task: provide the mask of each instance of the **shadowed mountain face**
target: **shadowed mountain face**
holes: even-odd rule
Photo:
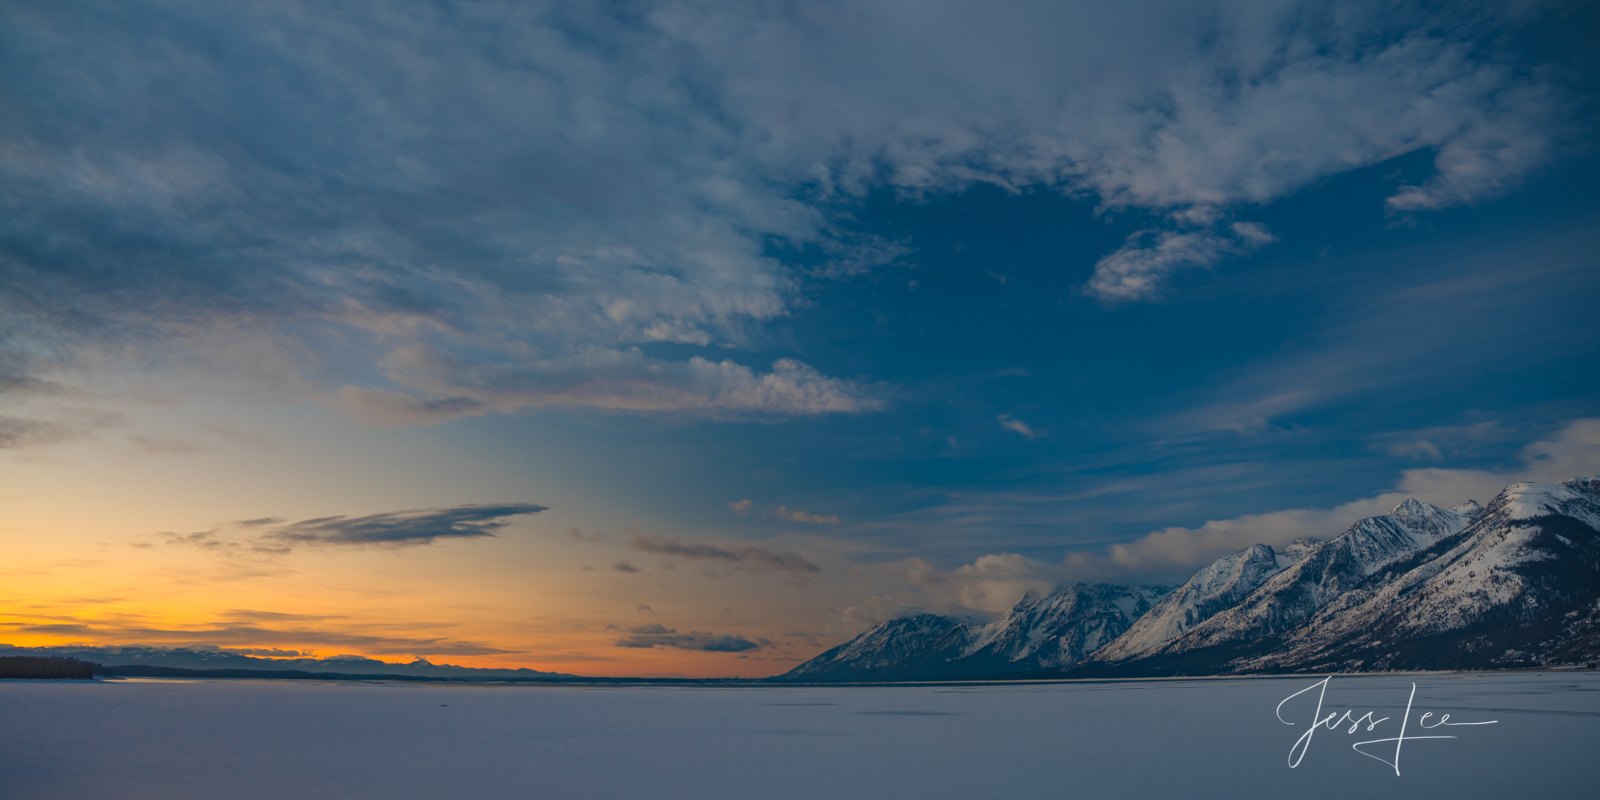
[[[1171,593],[1146,587],[1064,585],[1045,597],[1029,596],[994,624],[976,627],[933,615],[887,622],[782,676],[802,680],[931,679],[970,676],[1087,676],[1485,668],[1590,663],[1600,660],[1600,476],[1557,484],[1515,483],[1485,507],[1470,502],[1447,510],[1409,499],[1386,515],[1365,519],[1326,543],[1301,539],[1280,551],[1258,544],[1208,565]]]

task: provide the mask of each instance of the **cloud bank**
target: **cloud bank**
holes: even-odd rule
[[[853,227],[849,211],[877,189],[917,198],[985,185],[1060,191],[1150,220],[1146,230],[1101,259],[1083,289],[1110,303],[1159,299],[1177,272],[1214,266],[1272,241],[1250,212],[1328,177],[1417,151],[1433,152],[1431,171],[1387,200],[1393,214],[1418,213],[1498,196],[1549,161],[1567,127],[1561,87],[1476,40],[1524,21],[1540,7],[1254,0],[905,5],[881,0],[727,3],[657,0],[626,4],[249,1],[220,5],[181,1],[11,3],[0,12],[7,91],[0,99],[0,343],[35,360],[13,378],[40,380],[67,367],[182,368],[235,376],[254,391],[321,396],[379,424],[413,424],[530,408],[589,409],[736,419],[867,413],[887,407],[885,387],[830,376],[794,360],[751,359],[761,327],[803,309],[809,284],[884,268],[908,251]],[[0,423],[0,446],[58,440],[58,422],[14,415]]]

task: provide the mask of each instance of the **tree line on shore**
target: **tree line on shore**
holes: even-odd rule
[[[0,679],[93,679],[95,666],[93,663],[73,658],[46,656],[2,656],[0,660]]]

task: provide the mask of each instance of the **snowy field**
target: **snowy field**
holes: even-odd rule
[[[0,682],[0,794],[7,798],[296,798],[1093,798],[1387,798],[1592,798],[1600,781],[1600,674],[1336,676],[1328,686],[1323,709],[1392,717],[1369,733],[1319,728],[1297,769],[1286,764],[1292,744],[1311,726],[1316,690],[1283,704],[1284,725],[1274,715],[1280,700],[1316,682],[1315,678],[873,688],[606,688],[223,681]],[[1413,680],[1418,685],[1406,736],[1452,734],[1459,738],[1406,741],[1401,752],[1399,777],[1390,765],[1352,751],[1353,742],[1396,736]],[[1450,712],[1452,723],[1497,720],[1497,724],[1418,730],[1419,717]],[[1389,759],[1393,743],[1367,748]]]

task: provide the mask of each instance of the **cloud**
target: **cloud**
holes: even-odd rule
[[[818,515],[799,510],[790,511],[786,506],[779,506],[776,511],[779,517],[789,521],[803,523],[837,525],[841,522],[839,515]]]
[[[934,591],[924,594],[924,603],[941,609],[954,608],[973,610],[994,614],[1002,613],[1016,604],[1027,591],[1047,592],[1064,579],[1060,570],[1016,554],[1003,553],[983,556],[971,563],[947,571],[938,569],[919,559],[913,560],[907,574],[909,583]]]
[[[1058,562],[1048,562],[1011,553],[989,554],[949,571],[915,559],[907,571],[907,582],[923,590],[912,600],[895,600],[905,607],[972,610],[990,613],[1004,611],[1028,590],[1043,590],[1066,581],[1168,581],[1180,579],[1220,557],[1257,543],[1281,547],[1299,538],[1326,539],[1340,534],[1360,519],[1386,514],[1410,496],[1445,508],[1472,499],[1485,504],[1507,486],[1518,481],[1558,482],[1581,476],[1600,474],[1600,417],[1574,420],[1550,437],[1527,444],[1519,455],[1520,466],[1503,470],[1420,468],[1403,470],[1395,490],[1328,508],[1297,508],[1209,521],[1194,528],[1174,526],[1150,532],[1130,542],[1071,552]],[[1492,422],[1476,425],[1431,430],[1458,438],[1503,436]]]
[[[1337,535],[1362,518],[1385,514],[1409,496],[1444,507],[1472,499],[1485,504],[1511,483],[1522,481],[1562,482],[1570,478],[1600,473],[1600,419],[1589,418],[1572,421],[1551,438],[1530,443],[1521,452],[1518,467],[1505,470],[1422,468],[1404,470],[1396,490],[1327,509],[1294,509],[1208,522],[1196,529],[1175,527],[1153,532],[1132,543],[1113,545],[1104,554],[1074,553],[1061,566],[1074,574],[1088,575],[1199,567],[1223,555],[1257,543],[1281,546],[1299,537],[1326,538]],[[1474,425],[1470,431],[1484,436],[1488,428]]]
[[[1024,422],[1006,414],[1001,414],[996,419],[1002,427],[1017,433],[1030,441],[1042,437],[1043,433],[1035,430]]]
[[[1508,484],[1517,481],[1561,482],[1572,478],[1600,474],[1600,418],[1585,418],[1572,421],[1550,438],[1530,443],[1519,452],[1519,467],[1503,470],[1424,468],[1405,470],[1400,486],[1402,490],[1430,502],[1460,502],[1449,498],[1473,498],[1485,503]]]
[[[1197,528],[1174,527],[1152,532],[1131,543],[1112,545],[1103,552],[1080,552],[1069,555],[1058,567],[1067,573],[1086,577],[1194,568],[1255,543],[1280,547],[1299,537],[1328,538],[1341,533],[1361,518],[1385,514],[1409,496],[1446,508],[1471,499],[1485,504],[1507,486],[1518,481],[1561,482],[1575,477],[1600,473],[1600,419],[1588,418],[1571,421],[1551,438],[1530,443],[1521,450],[1519,467],[1503,470],[1421,468],[1404,470],[1395,490],[1333,507],[1294,509],[1210,521]],[[1494,436],[1491,424],[1449,430],[1456,436]]]
[[[840,614],[836,622],[827,626],[827,633],[831,635],[850,637],[885,621],[912,616],[933,610],[920,605],[911,605],[898,598],[882,595],[875,595],[858,604],[846,607]]]
[[[1504,426],[1501,422],[1492,420],[1468,425],[1440,426],[1423,429],[1393,432],[1375,436],[1371,447],[1392,457],[1414,461],[1441,461],[1447,458],[1477,455],[1483,445],[1496,444],[1521,437],[1521,432]]]
[[[189,455],[204,454],[210,451],[202,447],[180,439],[136,436],[132,436],[128,439],[142,454],[151,455]]]
[[[1130,235],[1123,247],[1097,262],[1093,276],[1084,288],[1087,293],[1107,302],[1149,301],[1159,297],[1170,276],[1181,271],[1212,266],[1227,256],[1246,254],[1277,239],[1259,224],[1245,222],[1232,225],[1227,233],[1204,231],[1166,231],[1146,230]]]
[[[73,637],[75,641],[132,646],[133,642],[184,646],[270,648],[276,645],[321,645],[347,647],[378,655],[488,655],[520,652],[493,647],[482,643],[443,638],[385,635],[363,631],[360,626],[346,626],[337,630],[309,628],[272,628],[246,623],[227,623],[208,627],[182,628],[164,628],[94,621],[36,623],[18,620],[17,622],[0,622],[0,628],[16,632],[62,637]]]
[[[999,9],[966,3],[822,0],[813,4],[643,1],[626,14],[599,13],[595,4],[486,2],[448,9],[424,2],[323,4],[253,0],[227,5],[135,1],[82,8],[46,4],[0,11],[0,48],[31,55],[7,75],[5,148],[0,151],[0,336],[42,356],[26,377],[48,382],[50,368],[190,369],[273,396],[329,397],[379,424],[417,424],[526,408],[582,408],[733,419],[873,412],[887,407],[882,389],[788,362],[761,369],[692,353],[695,347],[753,348],[760,328],[805,309],[810,286],[898,263],[908,247],[857,230],[850,214],[874,190],[920,197],[983,185],[1054,190],[1151,217],[1150,229],[1101,261],[1085,290],[1112,303],[1159,299],[1172,273],[1211,266],[1270,240],[1257,224],[1229,220],[1330,177],[1412,152],[1433,151],[1433,171],[1389,199],[1395,212],[1416,213],[1502,194],[1551,159],[1574,106],[1537,68],[1472,43],[1482,31],[1513,29],[1533,12],[1500,4],[1260,2],[1013,3]],[[0,442],[43,442],[42,429],[5,422]],[[684,355],[645,357],[633,348],[672,343]],[[786,254],[821,252],[826,264],[802,267]],[[389,384],[355,383],[381,362]]]
[[[678,649],[711,652],[743,652],[759,650],[763,645],[740,636],[697,631],[679,635],[675,629],[669,629],[659,624],[650,624],[630,629],[629,636],[615,641],[617,647],[636,648],[669,647]]]
[[[392,353],[385,361],[389,378],[427,396],[385,389],[345,386],[339,395],[346,408],[363,419],[386,425],[428,424],[463,417],[533,408],[586,408],[655,413],[684,413],[719,419],[803,416],[874,411],[886,407],[886,387],[828,378],[807,365],[790,359],[778,359],[765,374],[730,360],[715,362],[697,356],[676,364],[645,358],[638,350],[592,352],[589,358],[560,363],[524,364],[517,367],[462,365],[413,349]]]
[[[667,556],[724,563],[752,570],[778,570],[799,573],[816,573],[821,569],[797,552],[790,551],[773,551],[760,546],[740,543],[715,544],[700,542],[688,542],[659,535],[645,535],[633,533],[631,547],[636,551]]]
[[[0,449],[16,448],[57,442],[72,438],[76,432],[66,426],[44,420],[20,418],[0,415]]]
[[[496,536],[495,531],[510,524],[509,518],[545,511],[546,507],[528,503],[509,503],[484,505],[472,504],[450,507],[384,513],[352,518],[343,516],[324,517],[287,523],[275,516],[232,523],[247,533],[243,542],[221,535],[220,529],[186,534],[167,534],[167,543],[217,550],[249,547],[258,552],[287,553],[293,545],[356,545],[405,546],[428,544],[443,538],[475,538]]]
[[[1300,414],[1333,408],[1360,409],[1379,427],[1394,398],[1418,393],[1476,391],[1483,364],[1496,359],[1514,374],[1563,369],[1567,359],[1589,357],[1597,340],[1584,299],[1596,292],[1595,252],[1600,240],[1591,229],[1579,227],[1529,245],[1451,257],[1429,266],[1397,258],[1383,278],[1352,288],[1362,299],[1330,317],[1321,333],[1247,364],[1197,393],[1188,409],[1153,425],[1166,438],[1228,434],[1228,438],[1268,434],[1292,425]],[[1446,457],[1467,445],[1466,432],[1417,434],[1437,446]],[[1506,313],[1521,308],[1539,308],[1541,313]],[[1418,446],[1406,456],[1427,455],[1427,448]],[[1400,444],[1392,435],[1383,444]]]
[[[1433,175],[1421,185],[1406,185],[1385,201],[1388,207],[1397,212],[1430,211],[1452,206],[1475,203],[1504,194],[1523,177],[1550,160],[1553,143],[1551,132],[1536,130],[1540,126],[1561,125],[1551,114],[1552,105],[1559,101],[1548,88],[1534,84],[1509,93],[1483,98],[1494,121],[1488,125],[1478,120],[1462,120],[1460,130],[1436,148]]]
[[[631,574],[635,574],[643,571],[642,569],[631,564],[625,561],[620,561],[613,564],[612,569],[621,572]]]
[[[1391,457],[1415,460],[1427,460],[1438,461],[1444,458],[1439,448],[1432,441],[1420,440],[1401,441],[1389,443],[1383,449]]]
[[[311,657],[311,651],[288,650],[275,648],[217,648],[218,651],[229,654],[268,658],[286,658]]]
[[[739,514],[744,514],[752,507],[752,501],[746,499],[726,504],[730,509]]]

